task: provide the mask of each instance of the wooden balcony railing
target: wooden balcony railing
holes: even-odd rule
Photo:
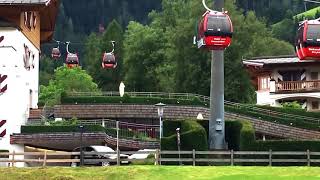
[[[277,82],[276,85],[276,89],[275,87],[276,92],[297,92],[316,91],[320,91],[320,80],[316,80],[314,81],[287,81]]]

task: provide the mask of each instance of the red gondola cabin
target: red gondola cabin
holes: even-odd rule
[[[61,56],[61,54],[59,48],[53,48],[52,51],[51,57],[56,60],[60,58]]]
[[[198,48],[205,48],[211,50],[223,50],[228,47],[231,43],[232,36],[233,32],[233,28],[232,23],[230,18],[226,13],[215,11],[207,11],[203,16],[201,21],[199,22],[197,30],[197,42]]]
[[[115,57],[113,53],[104,53],[102,63],[102,67],[105,69],[113,69],[117,67],[117,62]]]
[[[306,60],[310,59],[315,60],[320,60],[320,23],[319,19],[315,19],[317,20],[312,20],[304,21],[304,22],[300,24],[297,35],[296,42],[296,51],[297,55],[300,60]]]
[[[77,54],[72,53],[68,53],[67,55],[66,62],[67,67],[71,68],[79,66],[79,59]]]

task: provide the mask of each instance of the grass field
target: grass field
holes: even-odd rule
[[[114,179],[119,180],[123,179],[128,180],[158,180],[162,179],[166,180],[195,179],[201,179],[203,180],[208,179],[231,180],[251,179],[258,180],[283,180],[287,179],[294,180],[301,180],[305,179],[309,180],[316,179],[320,179],[320,168],[296,167],[194,167],[186,166],[182,167],[172,166],[135,166],[115,167],[80,168],[62,168],[58,167],[52,168],[23,168],[19,169],[15,168],[0,168],[0,180],[16,180],[14,179],[24,180],[34,179],[41,180],[43,179],[48,180],[53,179],[55,180],[92,179],[96,180],[101,179],[113,180]]]
[[[300,14],[296,15],[297,17],[301,17],[302,15],[306,17],[311,17],[316,16],[314,15],[318,12],[316,11],[320,11],[320,7],[316,7],[318,8],[314,8]]]

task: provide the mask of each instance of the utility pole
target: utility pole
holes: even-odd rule
[[[209,133],[209,149],[220,150],[226,148],[225,137],[225,133],[224,110],[224,50],[212,50],[211,75],[211,79],[210,100],[210,110]],[[214,0],[213,8],[214,10],[222,12],[224,7],[224,0]]]

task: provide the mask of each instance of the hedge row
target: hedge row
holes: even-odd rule
[[[241,121],[242,125],[241,131],[240,134],[240,150],[265,151],[271,150],[276,151],[308,151],[306,150],[315,151],[320,151],[320,141],[305,141],[283,140],[261,141],[256,141],[255,138],[255,131],[251,123],[246,121]]]
[[[240,133],[242,126],[242,122],[238,121],[231,120],[227,120],[226,122],[225,120],[225,139],[228,145],[228,149],[239,150],[240,148]],[[176,128],[180,128],[183,129],[181,123],[183,122],[181,121],[164,121],[164,130],[163,132],[165,137],[173,136],[176,138],[176,136],[174,136],[176,134]],[[206,132],[207,136],[209,133],[209,121],[201,120],[193,120],[202,126]],[[208,140],[208,135],[207,138]],[[172,144],[175,145],[177,144]]]
[[[79,126],[22,126],[21,129],[21,133],[31,134],[34,133],[49,133],[66,132],[80,132],[80,130]],[[84,126],[84,131],[87,132],[105,132],[105,128],[99,125],[86,125],[88,126]]]
[[[274,122],[281,124],[306,129],[316,130],[319,131],[320,129],[320,128],[319,124],[315,123],[306,122],[303,118],[294,118],[290,117],[290,118],[279,116],[271,116],[267,114],[263,114],[258,112],[256,112],[250,109],[245,107],[241,107],[235,108],[236,107],[225,106],[226,111],[240,114],[245,115],[251,117],[257,118],[265,121]]]
[[[191,100],[179,99],[171,98],[149,97],[130,97],[128,94],[123,97],[111,97],[103,96],[81,97],[70,97],[62,96],[61,100],[63,104],[92,104],[96,103],[100,104],[107,103],[111,104],[115,103],[136,104],[155,104],[161,102],[166,104],[177,105],[207,106],[209,105],[201,102],[199,98],[195,97]],[[237,107],[225,106],[226,111],[240,114],[245,115],[251,117],[258,118],[262,120],[278,123],[295,127],[314,130],[320,130],[319,124],[315,123],[305,122],[303,118],[291,118],[276,116],[271,116],[266,113],[262,113],[254,111],[249,107]],[[302,110],[290,110],[283,108],[263,107],[268,108],[277,111],[279,111],[290,114],[295,114],[305,116],[320,117],[320,113],[305,112]],[[255,107],[254,105],[250,107]],[[303,114],[298,114],[301,112]]]
[[[261,108],[274,111],[279,112],[291,114],[303,116],[309,117],[318,118],[320,119],[320,113],[318,112],[309,112],[303,109],[299,109],[287,108],[277,107],[265,106],[253,105],[259,108]]]
[[[138,104],[153,104],[151,105],[161,102],[166,104],[183,105],[192,105],[201,106],[206,105],[202,102],[201,102],[199,98],[195,97],[189,100],[183,99],[168,98],[152,97],[132,97],[128,96],[120,97],[97,96],[94,96],[90,97],[62,97],[61,99],[61,103],[64,104],[96,104],[94,103],[101,104],[106,103],[110,104],[115,103]]]
[[[22,126],[21,128],[21,132],[26,134],[41,133],[53,133],[72,132],[80,132],[80,130],[79,126],[70,125],[68,126]],[[105,128],[99,125],[86,125],[88,126],[84,126],[84,132],[104,132],[109,135],[116,137],[117,133],[116,129],[114,128]],[[120,129],[119,132],[119,137],[128,138],[147,140],[152,140],[152,139],[148,137],[143,133],[132,131],[125,129]]]

